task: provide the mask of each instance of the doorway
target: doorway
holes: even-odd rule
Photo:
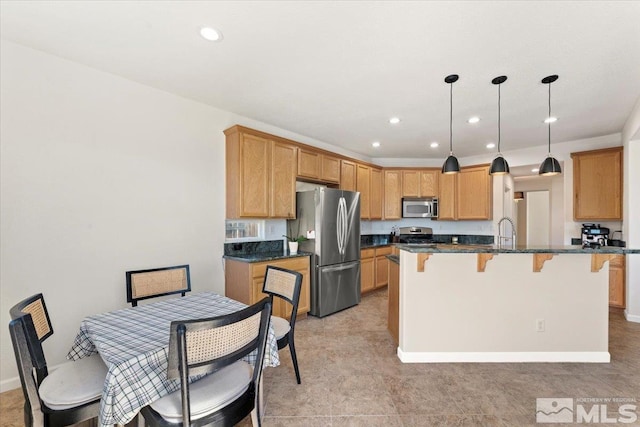
[[[550,194],[548,190],[542,191],[530,191],[524,192],[524,199],[518,201],[516,205],[518,230],[517,237],[517,244],[531,246],[548,246],[550,243]]]

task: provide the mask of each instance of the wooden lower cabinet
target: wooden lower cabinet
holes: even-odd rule
[[[609,261],[609,305],[613,307],[625,308],[625,278],[626,272],[625,259],[625,255],[616,255],[613,259]]]
[[[375,249],[362,249],[361,252],[361,294],[375,289]]]
[[[229,259],[225,260],[225,296],[249,305],[257,302],[268,295],[261,293],[268,264],[302,273],[303,277],[298,309],[298,316],[307,314],[310,309],[310,262],[309,257],[298,257],[279,260],[251,263]],[[280,299],[276,298],[272,310],[273,315],[285,318],[290,318],[292,306]]]
[[[397,346],[399,343],[399,263],[389,261],[388,266],[388,276],[389,280],[388,293],[388,329]]]
[[[362,249],[361,252],[361,293],[365,293],[369,291],[383,287],[388,285],[388,265],[389,261],[385,256],[391,254],[392,250],[391,246],[385,246],[385,247]]]
[[[375,283],[375,287],[378,288],[385,286],[387,286],[389,282],[388,269],[389,260],[385,255],[391,255],[392,249],[389,245],[388,247],[376,248],[375,261],[376,270]]]

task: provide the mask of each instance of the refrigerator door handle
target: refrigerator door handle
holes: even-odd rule
[[[338,202],[337,217],[337,226],[336,228],[337,232],[337,236],[338,250],[339,254],[342,254],[342,198],[340,198]]]
[[[346,225],[346,201],[344,197],[340,197],[338,205],[337,220],[337,236],[339,253],[343,256],[345,252],[346,236],[347,232]]]
[[[343,256],[347,248],[347,201],[343,196],[342,199],[342,250],[342,254]]]

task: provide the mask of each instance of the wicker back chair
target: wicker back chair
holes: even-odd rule
[[[131,271],[126,271],[126,279],[127,301],[131,303],[133,307],[137,306],[138,301],[150,298],[175,294],[181,294],[182,296],[191,291],[190,274],[189,265],[178,265],[180,266],[165,267],[152,269]]]
[[[11,320],[9,328],[25,401],[24,408],[24,418],[25,426],[65,426],[96,418],[99,412],[100,400],[108,368],[97,354],[74,362],[67,362],[61,365],[51,373],[48,372],[47,364],[42,346],[42,342],[54,333],[42,294],[37,294],[18,303],[10,309]]]
[[[170,330],[168,374],[169,379],[180,379],[181,389],[162,398],[143,408],[141,412],[148,426],[233,426],[252,413],[254,424],[260,425],[259,390],[271,311],[271,302],[267,297],[259,302],[238,312],[212,318],[171,322]],[[255,360],[253,366],[241,359],[254,352]],[[191,376],[210,374],[190,384]]]
[[[272,300],[276,296],[291,304],[291,312],[289,320],[276,316],[272,316],[271,320],[277,340],[279,350],[287,346],[289,346],[296,377],[298,385],[301,383],[294,340],[294,333],[302,282],[302,274],[298,272],[274,266],[267,266],[265,278],[263,285],[263,293],[268,294]]]

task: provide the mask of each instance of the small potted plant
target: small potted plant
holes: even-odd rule
[[[308,240],[305,236],[300,235],[296,237],[295,237],[291,235],[282,235],[287,239],[289,248],[291,254],[297,254],[298,248],[299,243]]]

